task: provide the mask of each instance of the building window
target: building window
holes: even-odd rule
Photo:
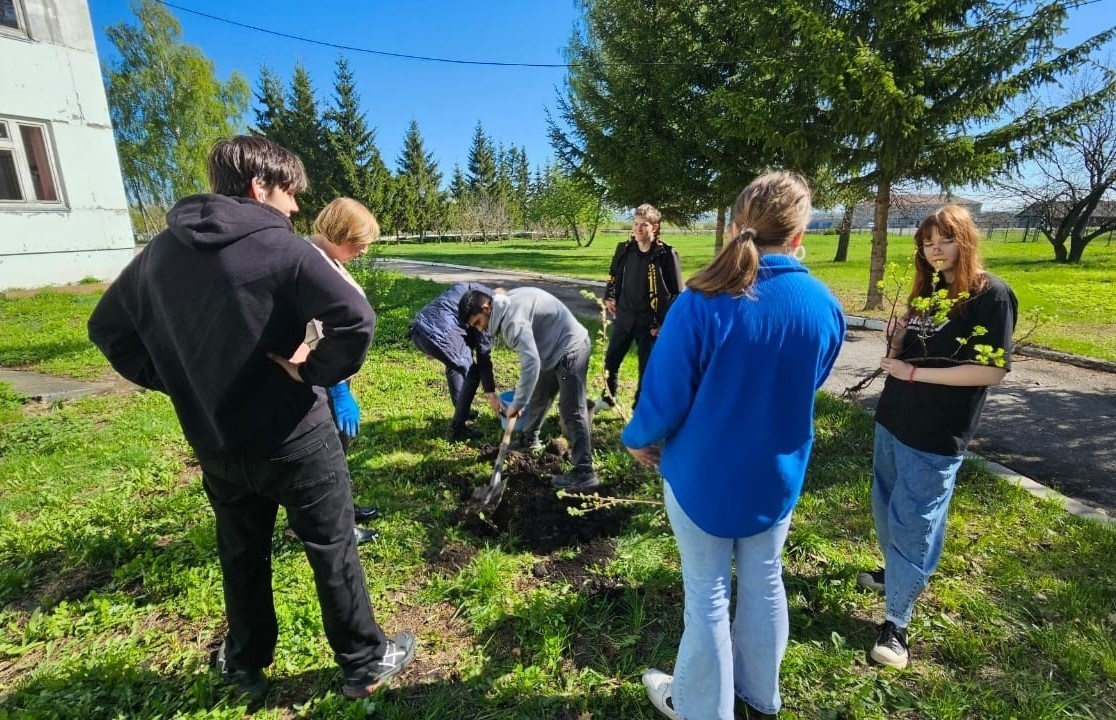
[[[21,9],[19,6],[19,0],[0,0],[0,31],[15,31],[25,35],[25,26],[23,22]]]
[[[61,203],[61,195],[46,124],[0,117],[0,205],[52,204]]]

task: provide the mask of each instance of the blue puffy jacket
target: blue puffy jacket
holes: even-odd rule
[[[493,392],[495,388],[491,362],[492,339],[488,333],[460,325],[457,318],[458,303],[464,294],[472,290],[478,290],[490,296],[495,293],[487,287],[477,283],[456,283],[419,311],[409,327],[408,338],[420,334],[441,349],[445,354],[464,374],[473,364],[473,351],[476,350],[476,361],[481,371],[481,384],[486,392]]]

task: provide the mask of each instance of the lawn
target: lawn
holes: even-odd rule
[[[1019,232],[996,231],[982,242],[981,251],[987,268],[1007,281],[1019,298],[1021,314],[1038,307],[1048,318],[1029,339],[1033,343],[1069,353],[1116,362],[1116,246],[1102,238],[1091,243],[1079,265],[1054,264],[1051,246],[1044,241],[1022,243]],[[590,247],[581,249],[571,241],[506,241],[486,243],[418,243],[386,244],[379,249],[383,256],[522,270],[600,280],[606,279],[615,243],[625,239],[624,233],[601,234]],[[884,312],[863,310],[868,284],[870,239],[866,232],[852,235],[847,263],[834,263],[836,235],[811,234],[803,241],[808,250],[805,262],[811,271],[829,286],[849,314],[884,317]],[[706,234],[669,234],[664,238],[679,250],[685,277],[713,259],[713,236]],[[904,265],[913,252],[913,236],[909,230],[903,235],[893,234],[889,240],[889,260]]]
[[[393,277],[370,357],[353,384],[365,415],[350,461],[357,500],[381,508],[380,540],[360,548],[378,618],[388,631],[411,628],[421,639],[415,663],[386,691],[362,702],[346,701],[323,634],[311,575],[300,547],[275,530],[273,560],[280,635],[269,696],[261,708],[232,697],[205,667],[225,628],[213,523],[194,464],[166,397],[147,391],[89,398],[54,406],[19,405],[9,392],[0,392],[0,718],[415,718],[554,718],[657,718],[643,692],[639,675],[648,664],[670,669],[682,625],[681,574],[655,476],[636,466],[618,444],[622,420],[611,412],[594,419],[594,441],[603,499],[579,515],[580,498],[557,498],[540,475],[563,467],[553,450],[540,459],[512,457],[508,493],[498,512],[485,521],[461,513],[463,501],[490,474],[499,424],[487,413],[478,421],[490,439],[478,446],[450,445],[442,438],[451,413],[440,365],[420,355],[404,337],[409,319],[441,289],[429,282]],[[791,606],[791,641],[782,672],[786,719],[1082,719],[1116,717],[1116,529],[1072,517],[967,462],[958,485],[943,564],[919,605],[912,628],[912,667],[899,673],[872,667],[866,657],[883,601],[854,587],[856,573],[877,563],[869,505],[871,420],[859,409],[820,395],[815,455],[787,545],[785,578]],[[14,315],[36,318],[15,343],[7,331],[2,361],[98,378],[107,370],[79,333],[97,295],[5,299],[0,328]],[[514,357],[499,349],[495,359],[500,387],[514,384]],[[623,370],[629,397],[635,371],[632,357]],[[553,417],[543,436],[558,432]]]

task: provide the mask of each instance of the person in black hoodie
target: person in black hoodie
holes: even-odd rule
[[[203,486],[215,513],[228,631],[215,659],[222,677],[250,696],[263,697],[268,689],[263,669],[272,663],[278,632],[271,587],[271,542],[278,506],[285,507],[291,526],[301,539],[314,574],[326,635],[345,676],[343,691],[348,698],[365,697],[412,662],[416,638],[407,631],[388,638],[375,620],[353,533],[354,516],[348,469],[324,390],[353,375],[363,365],[376,321],[369,303],[333,269],[317,249],[293,233],[289,216],[298,210],[296,195],[308,186],[299,157],[261,137],[240,136],[217,143],[209,155],[208,170],[212,193],[184,197],[167,214],[168,227],[128,264],[99,301],[88,323],[89,336],[121,375],[140,386],[168,394],[201,467]],[[322,322],[324,338],[301,364],[286,362],[303,340],[306,324],[313,318]]]
[[[592,413],[616,403],[619,368],[632,343],[636,342],[638,362],[638,382],[633,404],[638,402],[639,390],[650,353],[670,305],[682,290],[683,283],[679,256],[675,249],[661,240],[659,236],[661,213],[650,204],[643,204],[635,209],[632,234],[629,240],[618,244],[611,262],[604,300],[606,311],[615,316],[604,361],[606,373],[607,390],[592,409]]]

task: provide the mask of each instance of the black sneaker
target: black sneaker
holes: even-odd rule
[[[900,628],[891,621],[887,621],[882,624],[877,641],[870,652],[871,659],[879,664],[900,669],[907,667],[909,660],[908,642],[906,628]]]
[[[371,695],[386,682],[398,674],[413,661],[416,645],[416,638],[411,632],[403,631],[388,639],[383,657],[373,662],[364,672],[354,679],[347,680],[343,688],[343,694],[350,699],[358,699]]]
[[[451,442],[462,442],[479,439],[483,436],[479,431],[466,427],[451,427],[448,432],[447,439]]]
[[[874,571],[860,573],[857,578],[857,585],[863,589],[882,594],[885,593],[885,570],[882,568],[878,568]]]
[[[360,523],[367,522],[379,516],[379,512],[378,508],[361,506],[354,505],[355,522]]]
[[[228,665],[225,654],[225,645],[223,641],[214,658],[213,665],[219,672],[221,680],[233,686],[238,693],[256,701],[261,700],[268,694],[268,681],[261,669],[249,670],[233,670]]]
[[[559,490],[575,491],[581,491],[594,489],[600,486],[600,480],[595,474],[587,475],[558,474],[552,476],[551,483],[552,487]]]
[[[354,535],[358,546],[378,539],[380,534],[376,531],[359,527],[354,527]]]
[[[471,421],[475,420],[479,417],[479,413],[476,409],[471,409],[468,414],[467,419]]]

